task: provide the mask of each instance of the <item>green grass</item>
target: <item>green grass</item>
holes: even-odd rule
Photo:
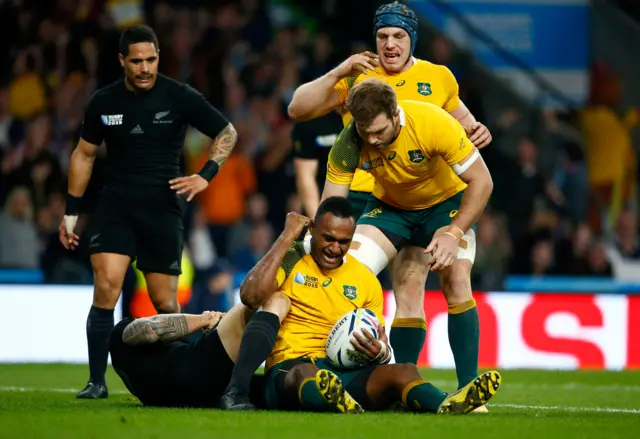
[[[54,364],[50,365],[0,365],[0,438],[65,438],[99,439],[106,438],[173,438],[186,439],[243,438],[306,439],[320,438],[373,439],[463,437],[472,439],[489,438],[630,438],[636,436],[640,428],[640,372],[572,372],[503,370],[503,386],[489,406],[490,413],[453,417],[396,413],[371,413],[347,416],[328,414],[266,412],[244,413],[231,413],[215,410],[153,409],[141,407],[136,399],[128,394],[115,374],[109,369],[108,383],[111,394],[109,400],[87,401],[75,399],[75,391],[85,383],[87,366]],[[424,376],[446,391],[455,389],[454,372],[446,370],[424,370]]]

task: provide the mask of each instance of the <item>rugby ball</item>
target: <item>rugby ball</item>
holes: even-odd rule
[[[368,309],[355,309],[342,316],[335,324],[329,334],[327,339],[326,348],[327,357],[337,368],[348,369],[358,368],[369,364],[369,359],[363,354],[354,349],[350,341],[353,337],[354,333],[362,334],[362,329],[367,329],[377,340],[379,336],[378,331],[379,321],[374,312]]]

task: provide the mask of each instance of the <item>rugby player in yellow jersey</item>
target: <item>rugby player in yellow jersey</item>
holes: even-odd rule
[[[412,100],[428,102],[443,108],[453,119],[457,119],[464,128],[469,140],[478,148],[483,148],[491,142],[491,135],[485,126],[477,121],[458,97],[458,85],[454,76],[448,68],[415,58],[413,54],[417,40],[418,22],[417,16],[407,6],[394,2],[382,6],[377,10],[374,21],[374,27],[378,56],[369,52],[353,55],[329,73],[297,89],[289,106],[289,115],[296,120],[305,120],[317,117],[337,108],[341,109],[344,125],[349,122],[352,116],[344,104],[350,89],[364,79],[373,78],[379,79],[394,88],[400,100]],[[425,340],[426,325],[423,307],[424,288],[428,272],[427,266],[421,263],[423,249],[413,246],[407,246],[400,251],[390,268],[397,308],[391,331],[390,338],[398,362],[416,362]],[[471,268],[470,262],[464,261],[455,265],[445,284],[452,285],[443,291],[450,305],[457,304],[459,300],[472,296],[468,279]],[[374,186],[374,177],[361,169],[357,168],[350,187],[349,198],[359,211],[363,213]],[[457,319],[463,327],[458,329],[464,333],[479,332],[475,323],[468,324],[457,318],[453,318],[449,325],[458,325]],[[478,336],[469,336],[469,343],[476,345]],[[452,342],[464,350],[465,343]],[[360,236],[355,235],[354,242],[360,243]],[[468,338],[462,334],[458,337]]]
[[[377,274],[398,254],[398,250],[410,251],[411,258],[402,259],[398,275],[401,282],[414,282],[396,294],[398,307],[407,315],[414,311],[419,319],[423,319],[423,284],[407,274],[431,265],[431,271],[438,271],[442,289],[449,306],[448,335],[456,366],[459,388],[478,374],[479,321],[470,283],[470,274],[475,255],[475,235],[473,227],[488,202],[493,186],[490,174],[477,150],[466,136],[463,128],[442,109],[432,104],[414,101],[397,101],[393,87],[376,79],[368,79],[351,88],[346,104],[354,118],[341,133],[330,151],[323,197],[346,196],[356,169],[363,169],[375,177],[373,195],[360,218],[350,253]],[[407,339],[392,345],[398,362],[405,362],[414,341],[413,362],[417,357],[423,341],[409,338],[414,334],[404,333]],[[406,318],[401,324],[412,321]]]
[[[245,305],[256,308],[266,301],[287,304],[276,308],[287,312],[280,327],[278,315],[266,310],[256,313],[245,330],[237,364],[251,364],[246,376],[248,383],[254,371],[266,357],[265,396],[267,407],[275,409],[298,409],[335,412],[360,412],[364,410],[381,410],[400,400],[411,411],[463,414],[482,406],[496,393],[501,382],[500,373],[492,371],[475,377],[460,390],[447,395],[423,379],[414,364],[386,364],[391,358],[391,349],[387,343],[382,314],[383,298],[381,285],[370,270],[347,253],[356,228],[355,212],[350,202],[344,197],[330,197],[321,202],[313,222],[293,212],[288,215],[285,230],[268,253],[248,274],[241,287],[241,298]],[[366,331],[364,337],[355,334],[352,345],[370,361],[367,367],[345,370],[335,368],[327,358],[325,348],[328,335],[336,321],[346,313],[357,308],[366,308],[375,313],[380,321],[379,340]],[[253,409],[248,399],[233,389],[222,398],[221,407],[228,409]],[[311,230],[311,247],[308,253],[303,243],[294,241],[307,223]],[[252,321],[259,321],[263,331],[250,331]]]

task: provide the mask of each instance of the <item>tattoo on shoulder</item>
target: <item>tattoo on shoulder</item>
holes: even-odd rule
[[[189,329],[187,319],[185,315],[177,314],[171,315],[158,315],[147,318],[143,318],[135,320],[126,327],[123,333],[122,339],[125,344],[133,345],[154,343],[158,341],[167,342],[183,338],[189,334]]]
[[[209,159],[216,161],[218,165],[222,166],[231,153],[237,141],[237,133],[233,125],[229,123],[216,137],[214,140],[210,150]]]

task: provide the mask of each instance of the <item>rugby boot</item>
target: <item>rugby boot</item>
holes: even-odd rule
[[[438,408],[437,414],[466,414],[475,410],[485,405],[497,392],[500,386],[502,379],[500,374],[495,371],[490,371],[481,374],[465,386],[455,392],[448,395]]]

